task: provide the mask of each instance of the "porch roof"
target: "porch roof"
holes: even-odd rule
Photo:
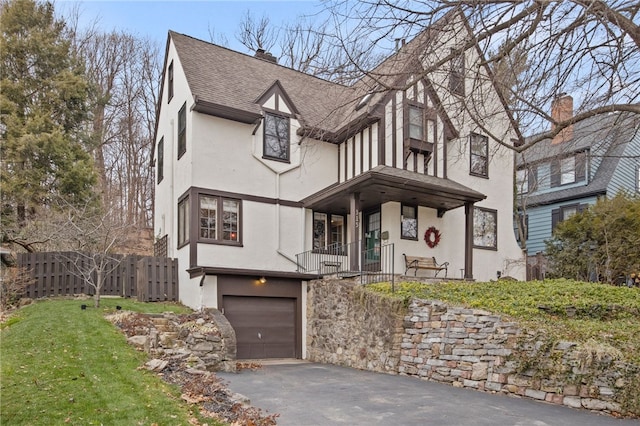
[[[441,212],[458,208],[469,202],[474,203],[485,199],[486,195],[451,180],[422,174],[386,166],[378,166],[345,182],[328,187],[302,200],[303,205],[307,208],[345,214],[349,212],[351,194],[360,193],[360,209],[364,210],[391,201],[400,202],[404,204],[424,206],[436,209]]]

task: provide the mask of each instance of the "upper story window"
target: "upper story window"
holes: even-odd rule
[[[289,161],[290,145],[290,131],[289,118],[265,112],[264,138],[263,157],[283,161]]]
[[[328,213],[314,212],[313,215],[313,250],[324,250],[329,248],[340,249],[345,243],[345,233],[346,229],[345,224],[345,217],[341,215],[329,214]]]
[[[636,169],[636,192],[639,192],[640,194],[640,166],[637,166]]]
[[[158,184],[163,180],[164,174],[163,176],[164,162],[164,138],[162,137],[158,143],[157,148],[157,182]]]
[[[559,159],[553,160],[551,164],[551,177],[550,181],[551,187],[555,187],[572,183],[579,182],[585,179],[586,163],[586,154],[583,152],[575,155]]]
[[[240,200],[230,199],[217,196],[205,195],[200,195],[199,200],[199,237],[200,241],[215,243],[240,243],[240,228],[241,230],[240,217],[241,204]]]
[[[474,223],[473,236],[473,245],[477,248],[492,249],[497,250],[497,211],[490,209],[474,207],[473,219]]]
[[[188,242],[189,230],[189,198],[188,196],[179,201],[178,206],[178,216],[177,243],[178,247],[182,246]]]
[[[452,93],[457,95],[464,96],[465,92],[464,82],[465,66],[465,62],[464,51],[458,51],[455,49],[451,49],[451,53],[453,56],[450,62],[449,85],[449,89]]]
[[[186,151],[186,101],[179,111],[178,116],[178,158],[179,160]]]
[[[489,161],[488,154],[488,137],[479,134],[471,133],[470,136],[470,174],[473,175],[483,177],[488,177],[488,165]]]
[[[406,205],[402,205],[401,209],[401,238],[403,239],[418,240],[418,226],[417,207],[413,206]]]
[[[173,65],[173,61],[170,62],[168,69],[168,103],[170,102],[173,97],[174,93],[174,78]]]
[[[518,194],[525,194],[529,192],[529,169],[520,169],[516,171],[516,189]]]
[[[424,113],[423,108],[415,105],[409,105],[409,137],[413,139],[423,140],[424,134]]]

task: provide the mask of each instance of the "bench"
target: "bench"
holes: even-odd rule
[[[405,260],[405,267],[406,265],[405,276],[410,269],[415,269],[414,276],[417,276],[417,271],[420,269],[428,270],[432,270],[436,271],[435,276],[437,277],[438,273],[443,270],[445,271],[445,277],[447,277],[449,262],[445,262],[440,264],[436,261],[435,257],[430,257],[408,256],[403,253]]]

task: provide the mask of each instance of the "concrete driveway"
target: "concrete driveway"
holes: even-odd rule
[[[227,382],[230,389],[249,398],[252,405],[272,414],[279,413],[278,425],[306,426],[317,425],[469,425],[514,426],[577,425],[581,426],[640,425],[638,420],[622,420],[581,410],[530,400],[457,388],[448,385],[420,380],[416,378],[375,373],[324,364],[318,364],[300,361],[291,363],[265,363],[262,368],[254,371],[244,369],[239,373],[216,373]]]

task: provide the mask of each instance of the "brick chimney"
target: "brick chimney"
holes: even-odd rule
[[[555,122],[560,122],[568,120],[573,117],[573,98],[565,93],[560,93],[553,101],[551,107],[551,116],[553,120],[551,130],[556,128]],[[554,145],[573,139],[573,123],[562,130],[553,138],[552,143]]]
[[[254,56],[257,58],[265,60],[273,63],[277,63],[277,58],[269,52],[267,52],[263,49],[259,48],[260,49],[257,49]]]

